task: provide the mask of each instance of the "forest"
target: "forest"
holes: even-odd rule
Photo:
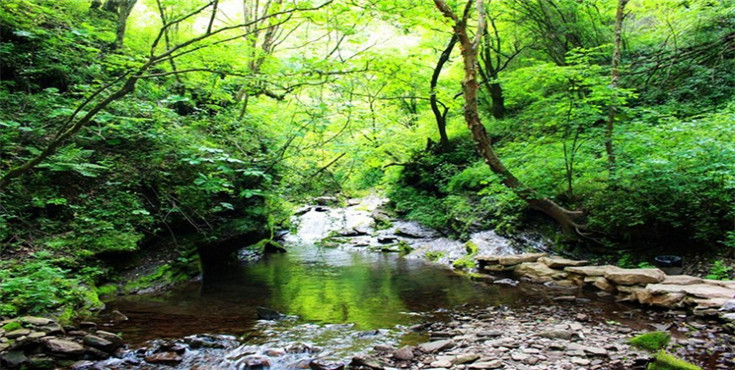
[[[191,280],[212,264],[228,263],[239,248],[281,251],[281,230],[296,230],[293,216],[302,205],[333,198],[339,203],[376,194],[386,197],[389,217],[421,224],[449,238],[468,240],[473,233],[487,229],[507,238],[526,233],[547,241],[551,254],[626,267],[650,267],[656,255],[678,255],[698,264],[686,272],[718,281],[735,277],[735,3],[727,0],[60,0],[7,0],[0,2],[0,319],[39,314],[69,322],[101,310],[107,298],[162,284],[169,287]],[[152,255],[166,256],[134,279],[122,271]]]

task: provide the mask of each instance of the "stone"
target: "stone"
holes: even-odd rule
[[[62,335],[66,334],[62,326],[55,322],[53,322],[46,325],[41,326],[36,328],[37,330],[45,332],[48,335],[54,336],[57,335]]]
[[[638,285],[653,284],[661,282],[666,278],[666,274],[662,270],[655,268],[650,269],[620,269],[607,271],[604,275],[605,278],[619,285]]]
[[[732,299],[735,295],[735,291],[731,289],[720,286],[708,284],[681,285],[667,284],[649,284],[646,288],[651,291],[651,293],[655,295],[673,293],[684,293],[691,296],[708,299],[717,298]]]
[[[315,359],[308,364],[309,368],[313,370],[342,370],[345,368],[345,364],[339,360],[331,359]]]
[[[450,347],[453,345],[453,341],[450,339],[442,340],[423,343],[417,346],[419,350],[425,353],[432,353],[437,352]]]
[[[101,330],[96,330],[95,335],[111,342],[114,343],[116,347],[121,347],[124,343],[122,337],[116,334],[109,332]]]
[[[514,265],[520,264],[526,262],[536,262],[539,258],[548,256],[548,253],[524,253],[526,254],[510,255],[506,255],[498,257],[498,263],[505,266]]]
[[[584,358],[578,357],[572,357],[571,361],[572,363],[577,365],[584,366],[588,365],[592,362],[591,361]]]
[[[87,360],[81,360],[76,362],[71,365],[71,370],[86,370],[91,369],[94,365],[95,367],[95,362]]]
[[[465,364],[474,362],[480,358],[480,355],[475,353],[464,353],[466,354],[461,354],[456,356],[455,358],[451,360],[452,364],[457,365]]]
[[[515,286],[519,284],[519,282],[518,281],[506,278],[507,279],[500,279],[493,282],[493,284],[502,285]]]
[[[605,265],[601,266],[577,266],[565,267],[564,271],[571,273],[578,274],[584,276],[604,276],[607,272],[611,271],[620,270],[620,268],[616,266],[610,265]]]
[[[511,359],[515,360],[513,361],[523,362],[527,360],[527,359],[531,356],[526,354],[518,352],[515,352],[511,354]]]
[[[278,348],[270,348],[266,350],[265,349],[264,353],[266,356],[273,357],[280,357],[286,354],[286,351],[282,349]]]
[[[590,346],[587,346],[582,350],[586,353],[596,356],[608,356],[608,351],[602,348]]]
[[[610,283],[611,282],[604,277],[600,276],[597,277],[591,277],[595,280],[592,284],[592,285],[601,290],[605,292],[613,294],[617,291],[616,286]]]
[[[45,342],[46,347],[52,352],[60,354],[69,355],[83,355],[86,351],[84,347],[81,344],[68,340],[53,338],[55,339],[50,339]]]
[[[434,368],[451,368],[453,364],[452,363],[451,361],[443,359],[439,360],[437,360],[430,363],[430,366]]]
[[[395,359],[403,361],[409,361],[413,359],[414,358],[413,347],[409,346],[405,346],[395,351],[394,350],[393,356]]]
[[[181,356],[180,356],[174,352],[159,352],[145,357],[145,361],[152,364],[175,365],[181,362],[182,360]]]
[[[34,331],[35,332],[31,332],[27,337],[29,339],[33,340],[42,338],[46,336],[46,333],[42,332]]]
[[[28,359],[25,354],[21,351],[10,351],[2,355],[2,361],[11,367],[16,368],[21,366],[28,361]]]
[[[256,308],[256,310],[258,319],[265,320],[278,320],[286,316],[275,310],[268,308],[260,306]]]
[[[114,343],[101,337],[94,335],[89,335],[83,336],[83,343],[88,346],[100,349],[106,351],[112,351],[117,347]]]
[[[640,304],[647,304],[667,308],[671,308],[680,307],[684,305],[684,300],[686,297],[686,293],[671,293],[655,295],[645,293],[650,293],[649,288],[644,291],[640,291],[637,295]]]
[[[472,364],[468,365],[468,369],[492,369],[501,368],[504,366],[501,360],[497,360],[478,362],[476,362]]]
[[[122,322],[127,321],[130,319],[129,318],[118,310],[113,310],[111,313],[111,320],[114,322]]]
[[[35,326],[39,326],[48,325],[54,322],[53,320],[47,318],[30,316],[25,316],[20,319],[21,322],[31,325]]]
[[[559,257],[540,257],[537,262],[544,263],[549,267],[555,269],[562,269],[566,267],[573,266],[584,266],[589,264],[589,262],[584,260],[575,260],[567,259]]]
[[[704,282],[702,278],[686,275],[667,275],[665,279],[660,284],[683,285],[687,285],[700,284]]]
[[[514,273],[517,276],[521,276],[529,278],[533,282],[539,283],[551,281],[565,278],[569,274],[563,271],[555,270],[543,263],[537,262],[524,262],[515,266]]]
[[[704,282],[706,284],[722,287],[727,288],[733,290],[735,290],[735,281],[727,280],[715,280],[705,279]]]
[[[79,323],[79,327],[84,330],[93,330],[97,328],[97,324],[93,322],[88,321],[84,321]]]
[[[573,337],[573,332],[569,330],[563,330],[553,329],[551,330],[545,330],[539,333],[539,336],[550,339],[560,339],[569,340]]]
[[[5,334],[5,337],[9,339],[15,339],[29,335],[32,331],[28,329],[16,329]]]
[[[502,256],[500,255],[479,255],[475,257],[476,261],[481,264],[498,264],[499,260]]]
[[[381,370],[385,368],[381,363],[376,360],[372,359],[368,357],[360,356],[356,356],[351,359],[350,367],[363,367],[376,370]]]
[[[509,266],[499,265],[487,265],[483,267],[483,270],[493,272],[506,272],[513,271],[515,267],[514,265]]]

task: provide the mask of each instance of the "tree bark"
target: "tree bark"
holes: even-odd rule
[[[455,45],[458,39],[456,35],[453,35],[441,55],[433,72],[430,84],[430,105],[436,121],[438,130],[440,136],[439,147],[440,150],[447,147],[449,143],[448,137],[446,131],[446,116],[449,108],[442,104],[444,109],[443,113],[439,108],[436,89],[438,82],[439,76],[444,65],[448,60]]]
[[[468,0],[461,18],[456,15],[447,4],[445,0],[433,0],[445,17],[454,20],[453,30],[459,41],[462,52],[465,76],[462,86],[465,103],[464,116],[469,129],[475,142],[479,153],[485,162],[494,173],[500,177],[502,183],[530,205],[531,207],[544,213],[558,222],[564,231],[570,233],[579,229],[580,225],[575,222],[582,216],[582,211],[571,211],[562,207],[550,199],[539,195],[534,189],[525,185],[508,170],[497,155],[494,150],[479,116],[477,94],[479,87],[477,76],[477,52],[480,39],[483,33],[484,23],[484,7],[483,0]],[[478,28],[473,42],[470,38],[467,31],[467,22],[474,1],[479,14]]]
[[[499,83],[495,82],[496,83],[490,83],[489,86],[490,95],[492,103],[492,113],[494,118],[499,119],[504,119],[506,110],[504,103],[504,97],[502,88]]]
[[[624,9],[629,0],[619,0],[616,13],[614,36],[614,46],[611,69],[611,88],[616,95],[620,74],[619,68],[620,66],[622,35],[622,26],[624,15]],[[614,123],[617,112],[616,102],[614,100],[609,107],[608,116],[605,133],[605,147],[607,155],[610,176],[615,174],[616,158],[614,151],[613,138]]]
[[[113,47],[114,50],[118,50],[123,47],[127,21],[130,14],[137,0],[107,0],[103,7],[104,10],[114,12],[118,15],[118,19],[116,31],[116,38]]]

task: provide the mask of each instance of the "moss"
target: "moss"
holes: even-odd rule
[[[666,332],[656,331],[658,332],[650,332],[638,335],[630,339],[629,342],[632,346],[642,349],[652,351],[656,351],[662,349],[667,346],[671,338],[670,333]]]
[[[97,292],[98,296],[102,297],[106,297],[113,296],[115,295],[117,291],[117,287],[115,285],[111,284],[107,284],[97,288]]]
[[[473,255],[477,254],[479,250],[479,246],[475,243],[471,241],[469,241],[465,243],[465,248],[468,255]]]
[[[654,362],[649,364],[647,368],[649,370],[701,370],[701,367],[698,366],[676,357],[662,350],[656,354]]]
[[[19,322],[13,321],[12,321],[3,326],[2,325],[2,329],[8,332],[23,328],[22,327],[22,326]]]
[[[433,262],[435,262],[439,260],[445,256],[444,252],[436,251],[427,251],[425,255],[427,259]]]
[[[403,241],[398,241],[400,242],[396,245],[399,247],[401,255],[402,254],[407,254],[413,251],[413,247],[410,246],[407,242]]]
[[[474,258],[474,255],[466,255],[456,260],[452,263],[452,266],[457,269],[465,269],[467,270],[472,269],[476,267],[476,262]]]

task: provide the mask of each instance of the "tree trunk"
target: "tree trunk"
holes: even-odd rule
[[[502,87],[499,83],[495,82],[496,83],[490,83],[489,86],[490,95],[492,102],[492,113],[494,118],[499,119],[503,119],[505,115],[506,109],[504,103],[504,99]]]
[[[614,46],[611,69],[611,87],[615,95],[620,77],[619,65],[620,67],[622,35],[622,25],[624,14],[624,10],[626,5],[629,0],[619,0],[615,19],[614,42]],[[612,101],[608,111],[608,117],[605,134],[605,147],[608,159],[609,172],[611,176],[615,174],[616,161],[616,157],[614,152],[613,139],[614,122],[616,117],[617,111],[616,102]]]
[[[114,49],[117,50],[121,49],[124,43],[124,39],[126,28],[127,21],[130,14],[137,0],[118,0],[117,3],[118,7],[117,8],[118,20],[116,34],[116,39],[114,45]]]
[[[436,121],[438,130],[440,137],[439,146],[439,150],[446,148],[449,143],[448,137],[446,131],[446,116],[449,109],[443,104],[444,109],[442,113],[438,106],[438,101],[436,95],[436,89],[438,82],[439,76],[444,65],[448,60],[457,41],[457,36],[453,35],[445,49],[442,53],[433,72],[430,84],[430,105]]]
[[[487,135],[486,130],[481,121],[478,110],[477,94],[479,87],[477,76],[477,51],[479,42],[484,26],[484,7],[483,0],[469,0],[465,8],[462,18],[458,18],[444,0],[433,0],[445,16],[454,20],[454,33],[458,38],[462,52],[465,76],[462,86],[465,103],[464,116],[480,155],[492,171],[500,177],[502,183],[530,205],[531,207],[544,213],[559,223],[565,232],[572,232],[581,226],[574,221],[582,216],[582,212],[567,210],[548,198],[540,196],[536,191],[520,182],[504,165],[495,152]],[[475,2],[479,15],[478,29],[475,35],[475,42],[471,41],[466,28],[472,2]]]

